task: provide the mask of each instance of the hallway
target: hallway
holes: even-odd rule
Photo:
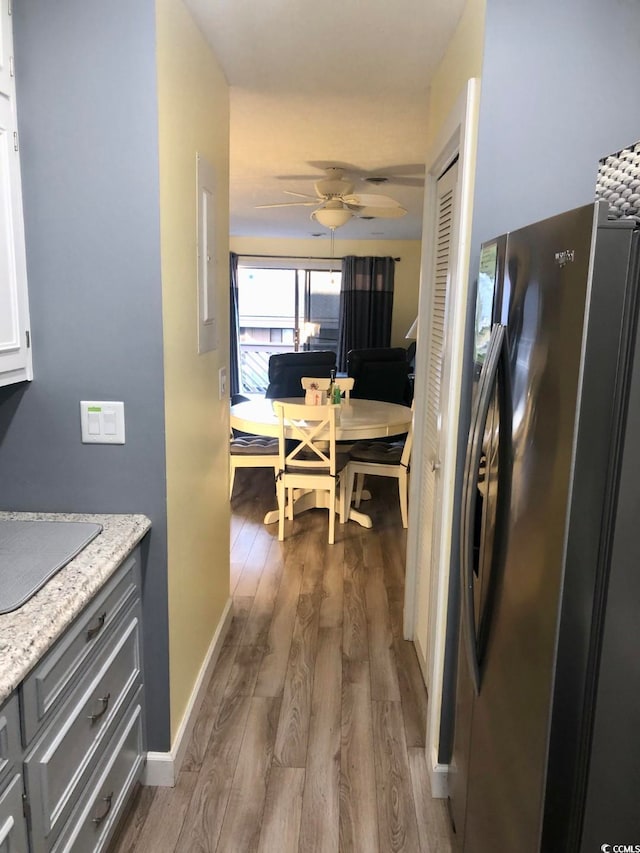
[[[406,531],[402,530],[395,482],[371,477],[373,530],[365,530],[352,523],[336,528],[336,545],[327,545],[326,511],[307,512],[286,526],[286,541],[277,541],[277,525],[263,526],[263,514],[275,504],[269,471],[247,469],[237,472],[231,527],[231,568],[235,616],[209,686],[175,789],[141,788],[111,852],[162,853],[339,853],[451,853],[446,801],[431,800],[424,756],[426,696],[413,645],[401,639]]]

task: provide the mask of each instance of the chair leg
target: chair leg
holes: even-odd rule
[[[346,520],[346,506],[347,474],[347,470],[345,469],[339,474],[338,482],[339,520],[340,524],[344,524]]]
[[[351,507],[351,504],[353,497],[354,473],[352,464],[348,463],[341,475],[341,484],[344,480],[344,509],[345,521],[348,519]]]
[[[329,534],[328,543],[333,545],[335,540],[335,504],[336,498],[335,479],[333,485],[329,492]]]
[[[230,479],[229,496],[229,500],[231,500],[233,492],[235,476],[236,469],[232,462],[230,465]]]
[[[356,493],[355,503],[356,509],[360,507],[365,476],[363,472],[358,472],[357,478]]]
[[[279,541],[284,541],[284,532],[285,512],[286,492],[282,480],[278,480],[276,484],[277,497],[278,501],[278,537]]]
[[[407,498],[408,488],[407,475],[406,470],[403,469],[398,478],[399,495],[402,523],[404,528],[408,528],[408,502]]]
[[[294,517],[294,490],[290,487],[287,491],[287,500],[288,516],[289,520],[293,521]]]

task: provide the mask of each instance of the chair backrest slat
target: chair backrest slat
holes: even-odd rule
[[[350,400],[351,391],[353,390],[354,384],[355,381],[353,377],[337,377],[335,381],[346,400]]]
[[[335,477],[336,469],[336,416],[335,407],[328,405],[320,405],[316,406],[275,401],[273,405],[279,421],[279,445],[280,469],[283,471],[293,467],[306,470],[309,474],[320,473],[328,473]],[[293,448],[287,449],[287,441],[297,442]]]

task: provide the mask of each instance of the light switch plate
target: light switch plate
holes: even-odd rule
[[[81,413],[81,434],[83,443],[120,444],[125,444],[124,403],[111,401],[80,401]]]
[[[227,374],[226,367],[219,368],[219,399],[221,400],[226,397],[227,385]]]

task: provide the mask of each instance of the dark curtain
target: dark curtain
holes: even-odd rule
[[[395,262],[392,257],[367,257],[345,256],[342,262],[342,281],[340,299],[338,349],[338,368],[341,372],[346,370],[347,353],[352,349],[359,349],[390,346]]]
[[[240,366],[239,333],[238,280],[238,254],[231,252],[230,255],[230,339],[230,396],[240,393]]]

